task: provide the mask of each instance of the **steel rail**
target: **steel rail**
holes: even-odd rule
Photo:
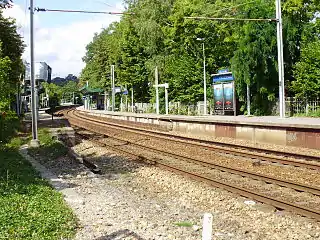
[[[185,156],[170,152],[162,150],[152,147],[143,145],[136,142],[122,139],[117,137],[111,136],[104,132],[100,132],[96,131],[92,125],[90,126],[81,126],[88,129],[91,131],[108,136],[108,137],[116,140],[125,142],[126,144],[130,144],[134,146],[138,146],[138,147],[148,151],[152,151],[156,153],[161,155],[165,154],[171,157],[179,159],[183,161],[187,161],[191,162],[222,171],[250,178],[257,180],[263,181],[267,183],[277,184],[277,185],[293,189],[300,191],[307,192],[311,193],[315,195],[320,196],[320,188],[296,183],[292,181],[284,180],[277,178],[261,174],[259,174],[249,171],[236,168],[232,168],[208,161],[198,159]]]
[[[291,153],[286,153],[273,150],[266,150],[257,148],[249,147],[245,147],[233,144],[217,142],[208,140],[196,139],[193,138],[168,134],[170,133],[157,132],[146,129],[137,128],[125,125],[107,122],[83,115],[84,114],[78,115],[78,113],[74,113],[74,115],[82,118],[101,123],[107,125],[117,127],[120,129],[126,129],[126,131],[137,132],[150,136],[163,139],[179,142],[193,146],[199,146],[208,149],[221,152],[226,154],[230,154],[243,157],[257,159],[265,161],[272,162],[280,163],[285,165],[289,165],[308,168],[320,171],[320,164],[313,163],[307,162],[300,162],[292,160],[285,159],[274,156],[268,156],[256,153],[244,152],[233,149],[241,147],[241,148],[248,151],[264,151],[268,154],[276,154],[289,155],[293,157],[297,157],[306,159],[315,160],[320,162],[320,157],[314,156]],[[211,145],[220,145],[232,148],[231,149],[227,149]]]
[[[134,156],[145,161],[161,167],[167,170],[184,175],[186,175],[196,180],[204,182],[209,184],[215,187],[221,188],[236,194],[261,202],[271,205],[279,209],[287,210],[300,215],[312,218],[320,222],[320,213],[319,211],[297,205],[296,204],[266,196],[240,187],[235,187],[230,184],[210,178],[202,176],[198,174],[175,167],[162,162],[155,158],[146,157],[141,155],[111,144],[103,143],[96,140],[92,140],[101,146],[107,146],[117,150],[118,151],[129,155]],[[90,138],[86,136],[88,140]],[[76,133],[80,135],[82,134]]]

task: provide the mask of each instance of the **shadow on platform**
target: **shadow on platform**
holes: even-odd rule
[[[100,237],[95,239],[96,240],[114,240],[129,239],[127,238],[134,240],[144,240],[144,239],[140,237],[140,236],[133,232],[127,229],[123,229],[125,230],[120,230],[105,236]]]

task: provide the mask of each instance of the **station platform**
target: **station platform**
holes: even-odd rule
[[[125,112],[113,112],[101,110],[86,110],[82,107],[78,107],[77,110],[86,112],[88,114],[122,120],[160,125],[166,127],[169,131],[173,131],[191,134],[201,136],[224,137],[251,141],[255,143],[267,143],[315,149],[320,149],[320,118],[295,117],[285,118],[281,118],[277,116],[263,116],[259,117],[253,116],[222,116],[218,115],[196,116],[170,115],[145,114]]]

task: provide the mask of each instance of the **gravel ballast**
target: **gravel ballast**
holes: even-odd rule
[[[83,141],[74,147],[74,151],[86,157],[101,167],[102,175],[94,175],[81,165],[65,156],[57,161],[43,163],[61,178],[65,180],[77,193],[81,197],[82,201],[72,203],[72,207],[80,220],[81,227],[77,234],[76,239],[188,239],[201,239],[201,223],[204,212],[213,213],[213,229],[214,239],[320,239],[320,224],[312,220],[288,213],[277,211],[273,208],[259,203],[252,205],[245,204],[246,199],[222,190],[213,188],[203,183],[197,182],[164,170],[145,164],[131,161],[129,157],[121,156],[105,148],[95,147],[90,141]],[[191,225],[189,227],[177,225]]]

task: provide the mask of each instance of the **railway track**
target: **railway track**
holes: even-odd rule
[[[185,175],[194,179],[200,181],[207,183],[215,187],[221,188],[226,190],[251,199],[271,205],[279,209],[282,209],[293,212],[297,214],[315,219],[320,221],[320,211],[312,209],[295,204],[291,202],[278,199],[265,195],[257,193],[257,192],[240,187],[235,186],[232,184],[217,180],[199,173],[185,169],[180,165],[177,166],[164,161],[162,159],[165,155],[175,159],[185,160],[193,162],[200,164],[197,160],[190,158],[189,159],[173,154],[150,148],[133,142],[121,144],[113,144],[102,142],[94,138],[94,139],[86,135],[77,133],[79,135],[83,138],[89,140],[102,147],[107,147],[119,152],[123,153],[127,155],[133,156],[139,159],[173,172],[180,174]],[[140,153],[136,153],[125,148],[123,146],[133,145],[145,150],[150,151],[157,152],[162,157],[149,157],[144,155]],[[214,166],[209,165],[210,168]],[[305,191],[309,191],[306,188]]]
[[[231,155],[254,159],[275,163],[279,163],[285,165],[292,165],[292,166],[308,168],[320,171],[320,161],[320,157],[293,153],[285,153],[280,151],[272,150],[267,150],[251,147],[244,146],[240,146],[235,144],[224,143],[213,141],[208,140],[196,139],[188,137],[180,136],[162,132],[157,132],[146,129],[138,128],[126,125],[122,125],[114,123],[107,122],[100,120],[95,119],[91,117],[73,112],[74,116],[84,119],[92,121],[103,124],[106,126],[111,126],[119,129],[141,134],[159,139],[163,139],[171,141],[180,142],[187,145],[193,146],[197,146],[213,151],[226,154]],[[302,162],[290,159],[287,158],[293,158],[307,160]],[[309,161],[314,161],[319,163],[314,163]]]
[[[269,204],[281,209],[285,209],[302,215],[320,220],[320,212],[317,210],[311,209],[279,199],[275,199],[271,197],[264,195],[239,187],[211,178],[195,172],[186,170],[178,166],[174,166],[163,161],[158,158],[150,158],[133,153],[123,148],[123,146],[130,144],[130,145],[138,147],[147,151],[152,151],[161,156],[165,155],[176,159],[190,162],[204,166],[239,175],[270,183],[277,184],[286,187],[295,189],[299,191],[306,191],[319,196],[320,189],[314,187],[296,184],[296,183],[273,178],[237,169],[233,169],[206,161],[202,161],[192,158],[190,158],[176,154],[165,152],[135,142],[112,137],[118,141],[122,141],[126,144],[116,145],[102,143],[96,140],[94,141],[98,144],[110,147],[126,154],[134,155],[139,158],[142,158],[157,165],[172,171],[188,175],[188,176],[208,183],[216,187],[223,188],[227,190],[252,199]],[[68,116],[71,123],[98,133],[103,134],[101,127],[106,127],[100,120],[93,124],[93,118],[86,118],[83,116],[73,115],[73,111],[68,111]],[[100,128],[96,128],[98,124]],[[113,127],[119,127],[118,125]]]

